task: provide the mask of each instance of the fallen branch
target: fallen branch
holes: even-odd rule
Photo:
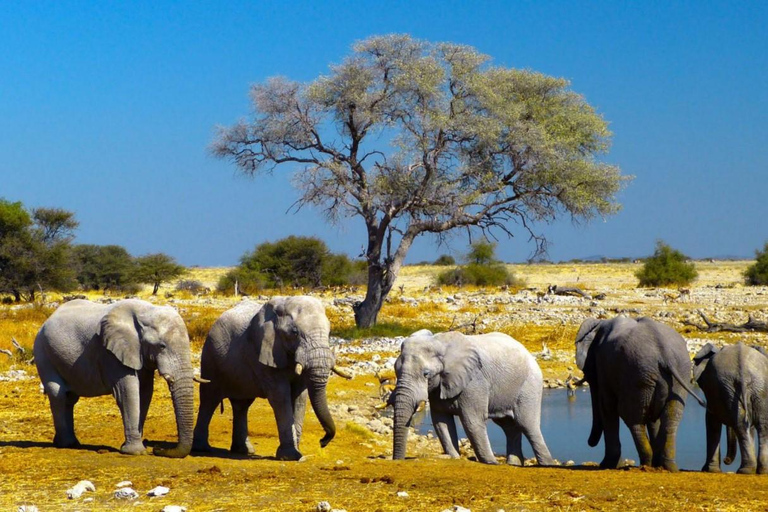
[[[768,323],[755,320],[751,314],[748,315],[748,320],[743,324],[739,325],[728,323],[723,323],[711,321],[701,310],[696,310],[706,325],[701,325],[688,320],[683,320],[682,324],[694,327],[704,332],[712,333],[721,332],[734,332],[738,333],[749,332],[768,332]]]
[[[548,288],[548,293],[551,294],[567,296],[580,296],[587,299],[593,298],[588,294],[582,290],[576,287],[560,287],[557,285],[550,285]]]

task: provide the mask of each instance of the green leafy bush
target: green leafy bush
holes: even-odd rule
[[[433,263],[433,265],[438,266],[447,266],[456,264],[455,258],[450,255],[440,255]]]
[[[764,246],[762,251],[758,250],[756,252],[756,262],[748,267],[744,274],[746,285],[768,285],[768,241]]]
[[[291,236],[274,242],[266,242],[258,245],[253,252],[246,253],[240,260],[240,265],[221,278],[217,287],[221,291],[232,291],[236,282],[241,293],[252,294],[266,288],[281,288],[286,286],[313,287],[328,285],[354,284],[364,278],[365,262],[352,261],[347,255],[331,253],[324,242],[314,237]]]
[[[136,273],[136,264],[134,259],[124,247],[117,245],[108,245],[104,246],[85,244],[73,246],[72,264],[75,270],[76,278],[82,289],[89,290],[107,290],[136,293],[139,289]]]
[[[697,278],[698,274],[693,263],[688,261],[688,257],[681,252],[672,248],[662,241],[658,241],[653,256],[645,260],[642,268],[636,272],[636,276],[639,280],[639,286],[645,287],[654,286],[683,285],[688,285]]]
[[[518,285],[522,283],[508,270],[504,264],[495,259],[495,245],[487,242],[477,242],[471,245],[470,250],[466,257],[467,264],[456,268],[442,272],[437,277],[437,284],[444,285],[462,286],[466,285],[485,286]]]

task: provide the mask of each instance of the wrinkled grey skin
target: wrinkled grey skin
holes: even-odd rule
[[[213,325],[202,348],[201,375],[212,382],[201,385],[200,407],[194,433],[194,451],[210,451],[208,428],[213,414],[223,399],[228,398],[233,408],[233,426],[231,452],[253,455],[255,449],[248,438],[247,413],[255,398],[267,398],[274,412],[280,441],[275,457],[285,460],[299,460],[302,456],[298,449],[302,433],[307,396],[326,434],[319,443],[324,447],[335,437],[335,425],[327,405],[326,386],[335,360],[329,344],[330,325],[321,302],[311,297],[299,296],[284,298],[274,298],[263,306],[247,301],[225,312]],[[302,366],[301,375],[297,374],[297,363]]]
[[[751,347],[739,343],[725,347],[719,350],[711,344],[705,345],[694,357],[694,377],[703,391],[707,399],[706,427],[707,435],[707,457],[702,471],[720,472],[720,443],[723,424],[728,428],[728,452],[724,462],[729,465],[735,459],[737,438],[741,451],[742,459],[738,474],[768,473],[768,357]],[[759,457],[756,461],[756,452],[752,435],[753,427],[757,432],[759,447]]]
[[[143,442],[143,427],[152,396],[155,369],[167,380],[172,395],[178,430],[178,446],[168,450],[156,449],[154,454],[171,457],[185,457],[191,450],[194,408],[193,370],[191,365],[188,333],[183,321],[174,308],[156,306],[148,302],[131,299],[105,305],[83,300],[74,300],[59,307],[40,329],[34,344],[35,363],[51,407],[55,429],[54,445],[58,447],[79,447],[74,428],[73,409],[79,398],[112,394],[115,398],[123,419],[125,440],[119,451],[126,454],[146,454]]]
[[[391,402],[394,407],[394,426],[393,459],[405,458],[408,425],[419,403],[428,400],[434,427],[445,453],[454,458],[459,458],[457,433],[454,416],[458,415],[479,461],[489,464],[497,464],[487,435],[486,422],[490,418],[503,429],[507,439],[506,457],[508,464],[522,465],[524,460],[522,452],[522,434],[530,441],[539,464],[547,465],[553,462],[540,430],[542,387],[542,373],[533,356],[517,341],[502,333],[469,336],[456,332],[434,334],[425,330],[413,334],[403,342],[395,367],[397,383]]]
[[[682,416],[688,391],[704,405],[685,382],[690,380],[691,365],[685,341],[678,333],[668,326],[647,318],[634,319],[618,317],[610,320],[588,319],[582,323],[576,338],[576,361],[590,387],[592,403],[593,423],[588,443],[594,448],[605,433],[605,455],[600,468],[616,468],[620,459],[619,418],[623,419],[631,432],[642,465],[666,468],[670,471],[678,471],[675,456],[677,429]]]

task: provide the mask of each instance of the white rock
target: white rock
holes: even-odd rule
[[[126,487],[118,489],[114,492],[114,497],[118,499],[122,499],[131,500],[135,499],[139,497],[139,495],[136,491],[129,487]]]
[[[116,484],[115,488],[131,487],[133,485],[131,481],[124,480],[126,481],[122,481],[117,484]]]
[[[89,497],[82,500],[83,503],[89,503],[95,500],[93,499],[95,498]]]
[[[18,507],[17,512],[39,512],[39,508],[34,505],[23,505]]]
[[[453,505],[453,507],[449,509],[445,509],[441,512],[471,512],[471,510],[461,506],[457,505]]]
[[[332,508],[329,502],[327,501],[322,501],[318,503],[316,508],[317,512],[331,512]]]
[[[70,499],[76,499],[80,497],[84,493],[88,491],[95,492],[95,487],[93,483],[87,480],[81,480],[76,485],[66,491],[67,497]]]
[[[397,496],[400,498],[409,498],[409,494],[405,491],[399,491],[398,493],[397,491]]]
[[[182,506],[174,505],[166,505],[162,510],[162,512],[186,512],[187,508]]]
[[[147,492],[149,493],[146,494],[151,497],[158,497],[163,496],[169,493],[170,489],[167,487],[162,486],[158,486]]]

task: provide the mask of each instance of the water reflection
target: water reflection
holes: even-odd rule
[[[544,390],[542,402],[542,433],[553,457],[563,462],[571,460],[578,464],[587,461],[599,462],[605,453],[602,439],[596,448],[590,448],[587,443],[592,421],[591,402],[588,388],[580,388],[571,398],[564,389]],[[695,400],[689,399],[678,431],[677,442],[677,464],[682,469],[699,471],[704,463],[706,446],[705,411]],[[622,449],[622,457],[638,461],[638,456],[629,431],[622,421],[620,433]],[[502,430],[490,420],[488,426],[489,435],[494,452],[498,454],[504,454],[506,443]],[[428,412],[423,411],[416,414],[412,423],[421,433],[434,432]],[[739,467],[740,457],[730,466],[721,465],[723,471],[734,471]],[[532,451],[526,439],[523,446],[526,457],[532,457]],[[724,458],[726,448],[725,433],[723,429],[721,451]],[[460,438],[466,436],[457,417],[457,424]]]

